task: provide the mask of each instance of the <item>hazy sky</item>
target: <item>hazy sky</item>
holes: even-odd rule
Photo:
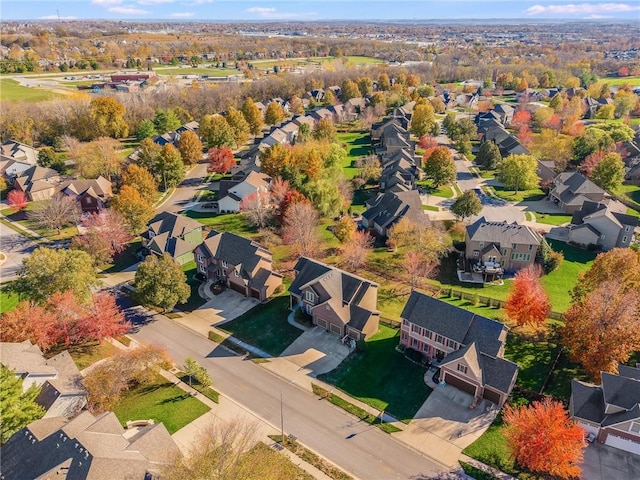
[[[346,1],[338,0],[305,0],[297,1],[275,0],[238,0],[234,1],[200,0],[1,0],[0,16],[3,20],[16,19],[80,19],[124,19],[139,20],[162,19],[227,20],[339,20],[446,19],[486,19],[507,18],[546,19],[613,19],[640,20],[640,0],[610,2],[599,0],[577,0],[573,3],[556,0],[439,0],[412,0],[407,1],[369,0]]]

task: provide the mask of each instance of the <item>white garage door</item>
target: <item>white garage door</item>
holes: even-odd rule
[[[640,455],[640,443],[639,443],[626,439],[610,434],[606,438],[605,444],[625,451]]]

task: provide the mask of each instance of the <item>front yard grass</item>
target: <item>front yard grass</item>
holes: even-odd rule
[[[360,214],[364,212],[366,208],[365,202],[370,199],[374,197],[378,193],[378,189],[374,188],[368,188],[364,189],[359,189],[354,191],[351,207],[351,212]]]
[[[128,244],[125,250],[115,256],[112,263],[102,266],[101,269],[106,273],[113,273],[120,272],[126,268],[140,261],[140,259],[136,257],[136,253],[142,248],[142,241],[140,238],[136,238]]]
[[[221,330],[229,333],[240,340],[256,347],[274,356],[278,356],[296,339],[302,334],[301,330],[287,323],[287,317],[289,313],[289,296],[281,296],[273,299],[266,304],[260,304],[239,317],[218,327]]]
[[[0,289],[0,314],[13,310],[17,305],[19,303],[20,299],[19,295],[13,291],[5,284]]]
[[[429,195],[436,196],[444,198],[452,198],[454,195],[452,187],[449,185],[442,185],[436,188],[433,186],[432,181],[428,180],[423,180],[416,183],[423,188],[429,189]]]
[[[322,380],[332,384],[341,390],[359,400],[404,422],[409,422],[432,391],[423,381],[425,369],[407,360],[404,355],[395,349],[399,342],[400,331],[381,325],[378,333],[370,338],[365,344],[364,351],[354,353],[339,365],[334,371],[318,376]]]
[[[556,226],[563,225],[570,222],[572,218],[572,215],[549,213],[538,213],[534,213],[535,217],[535,221],[538,223],[552,225]]]
[[[104,339],[102,342],[92,341],[67,347],[63,345],[57,346],[46,352],[46,357],[50,358],[67,349],[69,354],[80,371],[84,369],[100,360],[111,356],[118,352],[118,348],[108,341]]]
[[[198,290],[201,283],[195,276],[197,272],[197,266],[194,260],[183,265],[182,269],[185,273],[187,278],[187,282],[191,289],[191,293],[189,298],[185,304],[178,304],[177,306],[178,310],[187,311],[193,311],[205,304],[206,300],[200,297]]]
[[[509,190],[502,186],[492,186],[493,190],[497,196],[505,200],[513,202],[531,201],[535,201],[543,199],[545,197],[545,193],[540,188],[536,188],[529,190],[521,190],[516,193],[514,190]]]
[[[140,385],[126,392],[114,408],[114,412],[123,426],[128,421],[146,419],[152,419],[157,423],[162,422],[171,435],[194,420],[210,410],[210,408],[186,392],[170,383],[158,374],[150,384]]]
[[[295,464],[283,454],[278,452],[259,441],[250,451],[245,454],[247,464],[264,465],[268,465],[268,472],[264,469],[260,469],[260,476],[249,476],[246,480],[313,480],[314,477]]]

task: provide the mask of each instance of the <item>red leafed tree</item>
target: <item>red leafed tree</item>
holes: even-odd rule
[[[132,237],[125,227],[125,222],[120,213],[112,209],[107,209],[98,214],[91,214],[83,220],[83,226],[87,229],[85,234],[73,238],[72,247],[86,252],[91,255],[97,265],[111,262],[116,254],[120,253],[125,250]]]
[[[225,174],[229,172],[236,164],[233,153],[228,147],[221,147],[219,148],[213,148],[209,149],[207,158],[209,163],[207,171],[210,173],[216,173]]]
[[[527,148],[531,148],[533,141],[533,133],[527,125],[522,125],[518,130],[517,138],[522,145]]]
[[[530,126],[530,124],[532,117],[531,113],[529,111],[522,109],[518,109],[513,116],[511,123],[511,127],[516,128],[514,129],[519,129],[523,126]]]
[[[93,340],[101,340],[106,337],[120,335],[126,332],[129,326],[112,296],[104,292],[94,293],[92,303],[85,305],[78,302],[71,291],[62,293],[58,292],[53,295],[41,306],[28,302],[21,302],[13,311],[7,312],[0,317],[0,338],[4,341],[18,342],[28,340],[35,342],[44,352],[57,345],[71,345]]]
[[[430,135],[426,134],[421,137],[420,138],[418,142],[418,147],[424,149],[424,150],[433,149],[437,147],[438,145],[437,141]]]
[[[318,250],[320,242],[319,235],[316,228],[319,220],[319,214],[309,202],[298,202],[289,205],[283,218],[282,231],[282,235],[285,243],[291,245],[295,255],[300,256],[309,256],[313,254]]]
[[[562,331],[562,342],[568,350],[571,360],[581,363],[592,379],[599,380],[601,371],[617,373],[618,364],[626,362],[633,351],[640,351],[640,328],[638,328],[640,315],[640,290],[631,282],[625,283],[622,279],[606,280],[578,300],[576,299],[564,316],[565,325]],[[633,267],[630,263],[624,268],[631,277]]]
[[[345,264],[353,270],[360,268],[366,261],[368,255],[372,248],[373,242],[373,238],[365,231],[356,231],[352,236],[348,243],[346,244],[343,252]]]
[[[309,200],[301,193],[295,189],[290,189],[285,195],[283,199],[280,203],[278,215],[280,222],[282,223],[285,215],[290,206],[294,204],[304,202],[309,203]]]
[[[597,151],[585,157],[580,166],[581,172],[590,177],[593,171],[598,165],[602,159],[603,159],[607,152],[603,151]]]
[[[27,198],[24,192],[20,190],[16,190],[14,189],[9,192],[7,196],[7,202],[11,208],[14,212],[18,212],[23,210],[27,208],[28,202]]]
[[[273,179],[270,185],[271,200],[275,207],[279,208],[286,196],[291,190],[291,186],[288,180],[284,180],[278,176]]]
[[[628,67],[627,66],[623,66],[619,68],[618,72],[618,76],[621,77],[626,77],[630,75],[630,72]]]
[[[532,266],[519,271],[516,275],[511,290],[508,296],[504,307],[508,317],[518,325],[527,327],[538,328],[544,327],[545,322],[550,310],[550,304],[546,293],[542,287],[539,278],[542,270],[537,266]]]
[[[586,445],[584,438],[584,431],[578,424],[571,420],[567,412],[559,402],[546,398],[545,400],[533,402],[530,406],[524,406],[517,408],[506,406],[503,418],[506,425],[504,434],[512,451],[512,456],[520,466],[524,467],[536,473],[550,475],[556,478],[568,479],[580,477],[581,471],[580,465]]]

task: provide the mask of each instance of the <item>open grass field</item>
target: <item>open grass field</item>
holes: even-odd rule
[[[364,351],[354,353],[339,365],[335,370],[319,377],[323,380],[334,385],[341,390],[358,399],[405,422],[410,421],[432,391],[423,381],[425,369],[411,362],[395,349],[399,342],[400,331],[380,325],[380,331],[365,343]]]
[[[601,80],[607,83],[611,86],[615,86],[627,84],[634,86],[640,86],[640,76],[636,76],[634,77],[630,76],[628,77],[612,77],[602,78]]]
[[[4,78],[0,80],[0,100],[6,100],[24,102],[37,102],[47,100],[61,96],[45,89],[21,86],[16,80]]]
[[[220,329],[247,343],[257,347],[274,356],[278,356],[296,339],[302,334],[301,330],[287,323],[287,317],[289,313],[289,296],[281,296],[273,299],[269,303],[258,305],[234,320],[219,326]]]
[[[205,212],[197,212],[190,210],[183,213],[186,217],[193,218],[208,228],[221,232],[231,232],[243,236],[253,238],[258,234],[257,229],[248,224],[244,216],[240,214],[216,214]]]
[[[152,419],[157,423],[162,422],[171,435],[211,409],[183,390],[175,386],[159,375],[157,375],[153,382],[147,385],[140,385],[126,392],[113,410],[123,427],[129,420]]]
[[[347,157],[344,164],[342,166],[343,174],[349,179],[351,179],[358,175],[358,169],[355,167],[357,160],[372,153],[371,144],[371,138],[369,133],[365,132],[346,132],[337,134],[338,142],[347,150]]]

